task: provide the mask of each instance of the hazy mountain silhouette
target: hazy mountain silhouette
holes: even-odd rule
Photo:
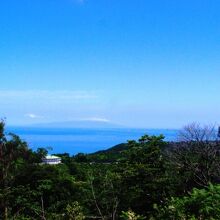
[[[40,127],[45,128],[43,127],[50,128],[123,128],[124,126],[105,121],[101,121],[83,120],[73,120],[71,121],[58,121],[58,122],[42,123],[34,124],[30,127]]]

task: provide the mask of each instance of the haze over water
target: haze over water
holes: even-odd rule
[[[139,129],[117,128],[113,129],[107,128],[103,129],[97,128],[98,129],[78,128],[44,128],[12,127],[8,127],[7,130],[8,132],[12,132],[18,135],[29,144],[30,147],[35,150],[39,147],[52,147],[53,151],[49,150],[49,153],[62,153],[66,152],[72,155],[82,152],[83,153],[90,153],[106,149],[118,144],[127,142],[127,140],[135,140],[139,139],[142,135],[146,134],[153,135],[158,135],[162,134],[165,136],[165,140],[170,141],[175,141],[177,138],[177,134],[178,130],[170,129]]]

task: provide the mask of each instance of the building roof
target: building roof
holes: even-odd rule
[[[49,155],[45,156],[45,159],[62,159],[60,157],[52,155]]]

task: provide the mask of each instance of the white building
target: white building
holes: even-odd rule
[[[42,163],[44,164],[48,164],[53,165],[62,163],[61,162],[61,158],[56,156],[50,155],[48,155],[44,158],[42,158]]]

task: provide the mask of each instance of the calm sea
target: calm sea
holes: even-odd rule
[[[49,150],[50,153],[62,153],[66,152],[72,155],[80,152],[85,153],[90,153],[109,148],[117,144],[124,143],[128,140],[136,140],[145,134],[156,135],[162,134],[165,136],[165,140],[170,141],[176,141],[177,137],[178,130],[164,129],[127,129],[122,128],[118,129],[86,129],[78,128],[80,129],[72,128],[39,128],[17,127],[8,127],[6,132],[11,132],[18,135],[29,144],[30,147],[35,150],[39,147],[51,148],[54,150]]]

